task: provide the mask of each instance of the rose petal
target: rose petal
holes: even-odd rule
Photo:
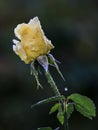
[[[45,36],[43,31],[39,20],[38,17],[36,17],[32,19],[26,24],[27,23],[18,24],[16,28],[14,30],[15,35],[20,41],[14,39],[13,42],[14,43],[13,48],[14,52],[26,63],[30,63],[34,61],[38,57],[42,55],[48,54],[50,51],[50,50],[54,48],[54,47],[51,42],[51,41],[46,38],[46,36]]]
[[[18,43],[19,43],[19,41],[15,39],[12,40],[15,45]]]
[[[22,24],[18,24],[16,28],[14,30],[15,36],[19,39],[21,40],[21,32],[20,34]]]
[[[17,48],[16,50],[16,45],[13,45],[13,50],[18,56]]]
[[[34,26],[36,24],[40,23],[40,22],[37,16],[35,17],[34,18],[30,20],[28,24],[32,26]]]

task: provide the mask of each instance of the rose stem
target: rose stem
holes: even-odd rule
[[[56,96],[61,96],[61,95],[53,79],[49,71],[48,70],[45,74],[47,78],[49,83],[51,86],[51,87],[53,90]]]
[[[61,95],[52,77],[49,71],[47,71],[46,73],[45,71],[46,78],[47,76],[48,81],[51,86],[51,87],[53,90],[56,96],[61,96]],[[64,119],[65,117],[65,120],[63,126],[60,127],[65,130],[69,130],[68,123],[67,115],[65,113]],[[60,101],[63,106],[63,103],[62,98]]]

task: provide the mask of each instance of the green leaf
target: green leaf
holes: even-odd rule
[[[42,128],[38,128],[37,130],[54,130],[50,127],[40,127]]]
[[[60,127],[55,128],[57,129],[53,129],[56,130],[60,130]]]
[[[57,117],[59,121],[63,126],[64,123],[64,116],[63,112],[58,112]]]
[[[78,112],[79,112],[84,116],[90,119],[92,119],[92,117],[88,112],[87,110],[86,112],[86,109],[75,103],[75,107]]]
[[[64,123],[64,111],[62,109],[62,104],[60,104],[58,108],[57,118],[61,124],[62,126]]]
[[[58,110],[58,109],[60,105],[60,103],[57,103],[53,106],[52,107],[50,110],[49,114],[51,114]]]
[[[67,111],[67,119],[69,119],[70,118],[72,113],[74,110],[73,104],[69,103],[68,102]]]
[[[91,118],[96,116],[96,110],[94,102],[89,98],[86,96],[85,96],[75,93],[76,94],[71,94],[70,97],[69,95],[67,99],[71,99],[75,104],[75,107],[77,110],[78,111],[84,116],[89,117],[87,118],[93,119]]]
[[[64,96],[53,96],[55,97],[48,98],[38,102],[32,105],[31,108],[32,108],[36,106],[43,105],[41,104],[46,104],[51,102],[60,100],[64,98]]]

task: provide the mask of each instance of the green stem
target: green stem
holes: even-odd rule
[[[49,71],[47,71],[46,73],[45,71],[46,78],[47,76],[48,81],[51,86],[51,87],[53,90],[56,96],[61,96],[61,95],[57,87],[57,86],[54,81]],[[68,130],[69,130],[68,123],[67,115],[65,113],[65,121],[63,125],[62,127],[61,125],[61,129]],[[63,100],[62,99],[58,100],[60,101],[63,106]]]
[[[67,118],[66,129],[67,130],[69,130],[69,127],[68,120]]]
[[[65,103],[66,107],[65,105],[65,116],[64,114],[65,124],[64,122],[65,126],[65,130],[69,130],[69,127],[67,114],[68,104],[68,100],[66,100]]]
[[[64,130],[69,130],[68,119],[67,120],[67,115],[65,115],[65,123],[66,121],[65,127],[66,129]]]
[[[50,83],[51,87],[53,90],[56,96],[61,96],[61,95],[53,79],[49,71],[48,70],[45,74],[47,78],[49,83]]]
[[[62,104],[62,109],[64,112],[64,122],[63,127],[62,125],[60,130],[63,130],[61,129],[65,130],[69,130],[69,127],[67,115],[67,101],[65,101],[65,104]],[[61,103],[62,103],[62,102],[61,101]],[[65,105],[66,105],[66,106],[65,107]]]

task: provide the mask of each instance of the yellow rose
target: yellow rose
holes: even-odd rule
[[[54,48],[54,47],[51,42],[52,41],[48,40],[44,34],[44,33],[41,27],[40,22],[38,18],[39,17],[34,17],[34,18],[30,20],[28,24],[24,23],[16,25],[18,26],[14,29],[15,36],[19,39],[19,41],[14,39],[13,41],[14,45],[13,46],[13,50],[21,59],[22,60],[27,64],[31,63],[32,62],[38,57],[42,55],[48,54],[50,51],[50,50]]]

